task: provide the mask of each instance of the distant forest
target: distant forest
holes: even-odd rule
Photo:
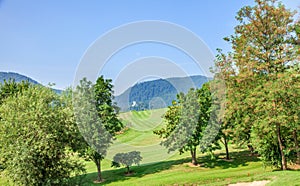
[[[176,95],[181,92],[186,93],[191,88],[199,88],[206,82],[210,80],[210,78],[200,75],[195,76],[187,77],[180,77],[164,79],[160,79],[156,80],[143,82],[135,84],[134,86],[128,89],[122,94],[115,97],[115,101],[122,111],[135,110],[139,111],[142,110],[154,109],[163,108],[171,105],[173,100],[176,100]]]

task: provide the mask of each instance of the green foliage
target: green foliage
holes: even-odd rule
[[[31,84],[27,81],[22,81],[19,83],[18,83],[14,80],[9,79],[7,82],[5,79],[3,83],[0,83],[0,105],[5,99],[6,98],[12,96],[16,96],[17,94],[22,92],[28,89],[30,85]]]
[[[11,82],[13,81],[17,83],[27,83],[35,85],[40,85],[39,82],[36,81],[31,78],[24,75],[19,74],[14,72],[0,72],[0,84],[5,84],[5,80],[7,82]],[[52,88],[53,91],[59,94],[63,93],[62,92],[62,90],[56,89],[54,89]]]
[[[98,175],[97,181],[102,181],[101,168],[101,160],[103,160],[106,155],[108,147],[111,145],[113,138],[117,132],[121,130],[123,126],[122,122],[117,118],[117,107],[113,104],[112,99],[113,99],[112,90],[113,87],[110,80],[105,80],[102,75],[97,79],[96,84],[93,84],[85,78],[81,80],[79,85],[76,88],[73,95],[74,105],[74,109],[76,120],[82,135],[87,143],[83,147],[81,151],[81,155],[87,160],[93,161],[97,167]]]
[[[135,84],[134,86],[128,89],[123,93],[115,98],[118,105],[122,111],[134,110],[138,111],[152,109],[164,108],[172,105],[172,101],[176,99],[177,92],[182,92],[187,93],[193,83],[196,88],[203,86],[202,85],[210,79],[200,75],[198,76],[184,77],[178,78],[160,79],[151,81],[147,81]],[[158,97],[162,100],[163,104],[158,104],[154,105],[150,105],[152,100]],[[137,102],[135,106],[131,106],[133,102]]]
[[[95,104],[98,114],[99,117],[104,125],[106,129],[110,134],[114,136],[116,132],[119,132],[123,127],[123,126],[122,122],[118,120],[117,115],[117,111],[118,109],[116,105],[112,103],[113,97],[113,89],[112,91],[113,85],[110,83],[113,82],[109,79],[104,79],[101,75],[97,80],[95,85],[93,85],[93,89],[95,98]]]
[[[279,78],[271,82],[268,81],[264,82],[262,86],[258,86],[255,90],[256,94],[252,94],[254,104],[256,105],[254,112],[259,118],[254,121],[252,129],[253,139],[253,145],[266,161],[263,162],[280,167],[282,158],[279,154],[284,153],[285,159],[290,160],[295,159],[296,152],[299,152],[299,147],[295,146],[298,140],[299,127],[300,127],[299,123],[300,107],[299,102],[300,98],[299,83],[300,81],[299,77],[299,71],[287,71],[283,73],[278,73]],[[278,140],[279,134],[283,148],[281,153]],[[293,137],[293,132],[296,132],[296,138]],[[272,146],[269,148],[274,150],[270,151],[268,146]],[[274,154],[271,157],[270,154]]]
[[[120,163],[121,164],[126,167],[127,171],[127,173],[130,173],[130,166],[132,166],[134,164],[139,165],[140,161],[141,163],[142,158],[139,151],[130,151],[132,152],[124,153],[118,153],[113,157],[112,166],[113,167],[120,167]]]
[[[129,99],[129,103],[130,105],[133,101],[137,102],[137,106],[130,108],[133,110],[151,109],[150,107],[149,109],[149,104],[152,99],[156,97],[160,97],[161,98],[167,103],[172,101],[176,96],[176,92],[177,92],[174,86],[169,82],[166,80],[161,79],[157,80],[148,82],[144,82],[137,84],[130,89]]]
[[[230,159],[229,151],[228,147],[229,141],[232,141],[239,145],[246,143],[252,154],[252,146],[250,140],[250,131],[249,122],[243,122],[244,116],[249,119],[248,115],[247,107],[241,103],[245,100],[245,96],[246,95],[242,94],[243,88],[238,87],[243,85],[238,83],[236,79],[237,72],[234,61],[232,53],[224,54],[221,49],[217,49],[218,53],[215,60],[215,68],[211,70],[215,75],[215,79],[222,79],[226,90],[221,93],[221,103],[225,109],[223,114],[220,120],[220,127],[219,134],[220,142],[225,146],[226,154],[226,159]],[[228,37],[223,39],[227,41],[231,41]]]
[[[106,155],[108,148],[112,142],[112,137],[106,129],[104,123],[106,122],[101,119],[98,114],[97,106],[99,102],[96,102],[95,89],[91,82],[85,78],[80,81],[80,84],[76,88],[76,89],[73,93],[74,109],[74,113],[76,120],[78,126],[82,135],[87,143],[82,147],[81,152],[82,156],[84,156],[86,160],[90,160],[94,162],[97,167],[98,171],[98,181],[102,181],[101,170],[101,161]]]
[[[240,24],[235,27],[235,34],[225,39],[231,43],[233,52],[227,55],[220,54],[215,65],[221,70],[221,75],[226,79],[227,89],[227,110],[225,116],[225,122],[235,124],[228,127],[234,135],[236,141],[245,142],[250,146],[254,146],[261,156],[265,163],[277,166],[279,165],[282,169],[287,169],[287,161],[291,159],[294,149],[299,149],[297,135],[293,135],[298,128],[299,124],[299,90],[299,71],[293,69],[299,64],[297,57],[297,47],[294,41],[296,26],[293,22],[293,17],[294,13],[287,10],[283,4],[279,3],[275,0],[256,0],[254,6],[247,6],[242,8],[238,13],[236,17]]]
[[[180,105],[176,102],[178,101],[173,101],[172,104],[172,106],[169,106],[168,109],[163,116],[166,123],[166,127],[159,130],[155,130],[154,133],[155,134],[159,135],[160,137],[164,139],[169,137],[175,129],[177,126],[180,120]]]
[[[193,164],[197,164],[196,155],[197,146],[201,143],[201,151],[209,150],[207,151],[214,150],[214,148],[212,145],[213,140],[207,139],[208,133],[203,132],[211,132],[208,126],[210,118],[212,103],[212,98],[209,86],[209,84],[204,84],[201,89],[197,90],[192,89],[185,95],[182,93],[178,95],[179,102],[173,101],[173,106],[170,106],[164,116],[166,123],[166,127],[159,130],[153,132],[158,135],[165,140],[160,143],[167,148],[169,152],[177,150],[181,153],[188,151],[191,151],[192,161]],[[203,137],[206,133],[205,140]],[[203,142],[209,140],[207,143]],[[217,131],[213,131],[216,133]]]
[[[22,81],[31,83],[32,84],[39,84],[38,82],[30,78],[20,74],[13,72],[0,72],[0,83],[4,83],[4,81],[14,81],[18,83],[21,83]]]
[[[75,174],[81,174],[84,169],[82,164],[76,158],[71,148],[76,145],[72,139],[78,135],[77,125],[70,119],[71,109],[65,105],[65,101],[50,89],[39,86],[30,86],[25,90],[14,95],[6,98],[0,107],[1,120],[0,121],[0,131],[1,157],[4,158],[5,172],[10,180],[19,185],[63,185],[70,184],[70,177]]]

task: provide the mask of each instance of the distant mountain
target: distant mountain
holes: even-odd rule
[[[29,81],[31,83],[35,84],[39,84],[38,82],[26,76],[13,72],[0,72],[0,82],[3,83],[5,79],[7,82],[9,79],[13,79],[17,82],[25,81]]]
[[[172,104],[172,101],[176,99],[176,95],[181,92],[187,93],[190,88],[200,88],[203,84],[212,79],[204,76],[198,75],[197,76],[183,77],[179,77],[155,80],[138,83],[128,89],[120,95],[115,97],[115,101],[122,111],[135,110],[141,110],[150,109],[163,108],[168,106]]]
[[[5,79],[7,82],[10,79],[14,79],[16,82],[27,81],[33,84],[40,84],[40,83],[24,75],[19,74],[14,72],[0,72],[0,83],[3,83]],[[63,91],[58,89],[53,89],[56,93],[60,94]]]
[[[137,110],[153,109],[160,108],[164,108],[172,104],[172,101],[176,99],[176,95],[181,92],[187,93],[190,88],[200,88],[203,84],[212,79],[204,76],[198,75],[197,76],[183,77],[179,77],[163,79],[159,79],[150,81],[141,82],[136,84],[132,87],[128,88],[125,92],[120,95],[116,96],[114,100],[120,108],[122,110],[120,111]],[[40,84],[40,83],[27,76],[23,75],[13,72],[0,72],[0,83],[4,83],[4,80],[14,79],[16,82],[27,81],[34,84]],[[53,89],[56,93],[60,94],[63,90]]]

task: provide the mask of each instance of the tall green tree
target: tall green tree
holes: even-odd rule
[[[178,102],[174,101],[172,106],[169,106],[167,111],[164,116],[166,123],[166,127],[159,130],[153,132],[158,135],[165,140],[161,144],[167,148],[169,152],[177,150],[181,153],[188,151],[191,153],[192,161],[194,165],[198,164],[196,155],[197,149],[200,144],[201,139],[205,128],[208,124],[210,114],[211,100],[211,96],[208,84],[204,84],[202,89],[198,90],[192,89],[185,95],[181,92],[178,96]]]
[[[105,128],[104,124],[101,119],[98,115],[96,107],[96,103],[94,91],[92,83],[85,78],[80,81],[80,83],[73,93],[74,115],[78,126],[83,137],[86,142],[82,147],[80,151],[82,156],[87,160],[94,162],[97,168],[98,173],[96,181],[100,182],[102,181],[101,168],[101,161],[105,158],[108,148],[112,142],[112,137],[109,133]]]
[[[236,100],[233,102],[228,98],[232,95],[232,91],[236,91],[232,88],[235,83],[236,83],[235,78],[236,72],[234,68],[233,67],[233,63],[232,54],[228,52],[228,55],[223,54],[221,49],[217,49],[218,53],[215,60],[215,68],[212,69],[213,74],[214,72],[215,79],[222,79],[224,84],[226,88],[226,90],[224,93],[222,102],[223,102],[226,107],[223,117],[221,117],[220,126],[220,133],[219,137],[221,142],[224,145],[226,153],[226,159],[228,160],[230,159],[228,143],[230,139],[231,141],[233,137],[234,129],[233,131],[235,121],[238,116],[236,110],[236,106],[234,103]],[[240,134],[235,136],[240,137]]]
[[[25,81],[23,81],[19,83],[15,82],[15,80],[14,79],[10,79],[8,80],[4,80],[4,82],[2,83],[0,83],[0,106],[6,98],[13,96],[15,96],[20,93],[26,90],[30,87],[30,83]],[[3,161],[5,161],[5,159],[1,157],[0,162],[1,166],[3,166]],[[1,120],[1,115],[0,118]],[[0,145],[1,147],[1,143]]]
[[[74,109],[76,120],[82,134],[87,142],[81,153],[85,158],[87,160],[93,161],[96,165],[98,174],[97,179],[98,183],[103,181],[101,171],[101,162],[106,156],[108,147],[110,146],[116,133],[122,129],[123,125],[117,117],[116,107],[113,103],[112,88],[111,80],[105,80],[102,75],[97,79],[96,84],[93,84],[85,78],[81,80],[79,84],[74,92]]]
[[[286,101],[292,99],[288,96],[298,99],[299,95],[288,92],[296,88],[293,84],[285,85],[288,70],[294,66],[296,62],[297,52],[294,42],[295,28],[293,21],[293,17],[294,13],[287,9],[283,4],[279,3],[275,0],[255,0],[256,5],[243,7],[238,13],[236,17],[240,24],[235,27],[235,34],[225,40],[229,41],[232,45],[233,62],[232,65],[236,72],[231,83],[231,87],[232,91],[228,98],[234,107],[231,107],[231,113],[236,112],[235,116],[236,132],[246,140],[250,141],[263,158],[264,162],[274,165],[279,165],[283,170],[287,169],[288,143],[290,136],[290,129],[291,125],[286,121],[292,121],[291,117],[295,117],[282,110],[287,109],[294,103]]]
[[[117,116],[119,109],[116,104],[116,103],[113,102],[114,97],[113,96],[113,89],[112,80],[110,79],[104,79],[101,75],[97,80],[95,84],[93,86],[97,112],[106,129],[107,130],[108,130],[110,134],[114,136],[116,132],[119,132],[123,127],[123,123],[119,120]]]
[[[72,147],[76,146],[76,141],[71,140],[77,135],[77,127],[75,123],[70,120],[71,109],[66,107],[63,100],[49,88],[38,86],[29,86],[27,90],[18,93],[12,96],[8,96],[3,102],[0,107],[0,132],[1,156],[5,159],[4,163],[6,176],[17,185],[66,185],[70,184],[71,178],[74,174],[81,174],[84,169],[84,165],[77,160],[73,158],[72,152]]]

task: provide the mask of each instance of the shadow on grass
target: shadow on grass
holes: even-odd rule
[[[103,171],[102,172],[103,179],[105,179],[105,182],[96,184],[92,182],[95,180],[97,176],[97,172],[89,173],[83,176],[86,183],[82,185],[104,185],[108,184],[112,182],[120,181],[124,181],[129,179],[133,177],[139,178],[149,174],[153,174],[165,170],[169,169],[173,166],[189,162],[192,160],[189,158],[184,158],[184,159],[165,161],[147,164],[139,165],[141,166],[134,166],[130,167],[131,171],[133,171],[133,174],[129,176],[125,176],[126,169],[124,168],[115,169]]]
[[[250,152],[247,150],[244,151],[236,152],[231,152],[230,155],[231,160],[226,160],[225,158],[226,154],[225,153],[215,154],[216,158],[215,160],[211,160],[210,156],[205,156],[198,158],[199,163],[204,167],[211,168],[219,167],[223,169],[231,168],[235,168],[241,166],[247,166],[249,162],[257,162],[261,160],[255,155],[250,155]]]
[[[137,178],[145,176],[145,175],[157,173],[169,169],[173,166],[191,162],[191,158],[183,158],[183,159],[158,162],[149,164],[144,164],[140,166],[134,166],[130,169],[135,173],[129,176],[125,176],[125,168],[116,169],[108,170],[102,172],[103,177],[105,180],[105,182],[98,184],[94,184],[92,180],[95,180],[97,176],[96,172],[84,175],[86,182],[84,185],[103,185],[108,184],[114,182],[120,182],[125,181],[131,178]],[[223,169],[239,167],[240,166],[247,166],[249,162],[254,162],[261,161],[255,156],[250,156],[249,151],[242,151],[238,152],[234,152],[230,153],[231,159],[229,162],[221,158],[226,154],[221,153],[214,156],[218,157],[214,160],[211,160],[209,155],[203,156],[198,158],[198,160],[201,165],[201,167],[212,168],[218,167]]]

